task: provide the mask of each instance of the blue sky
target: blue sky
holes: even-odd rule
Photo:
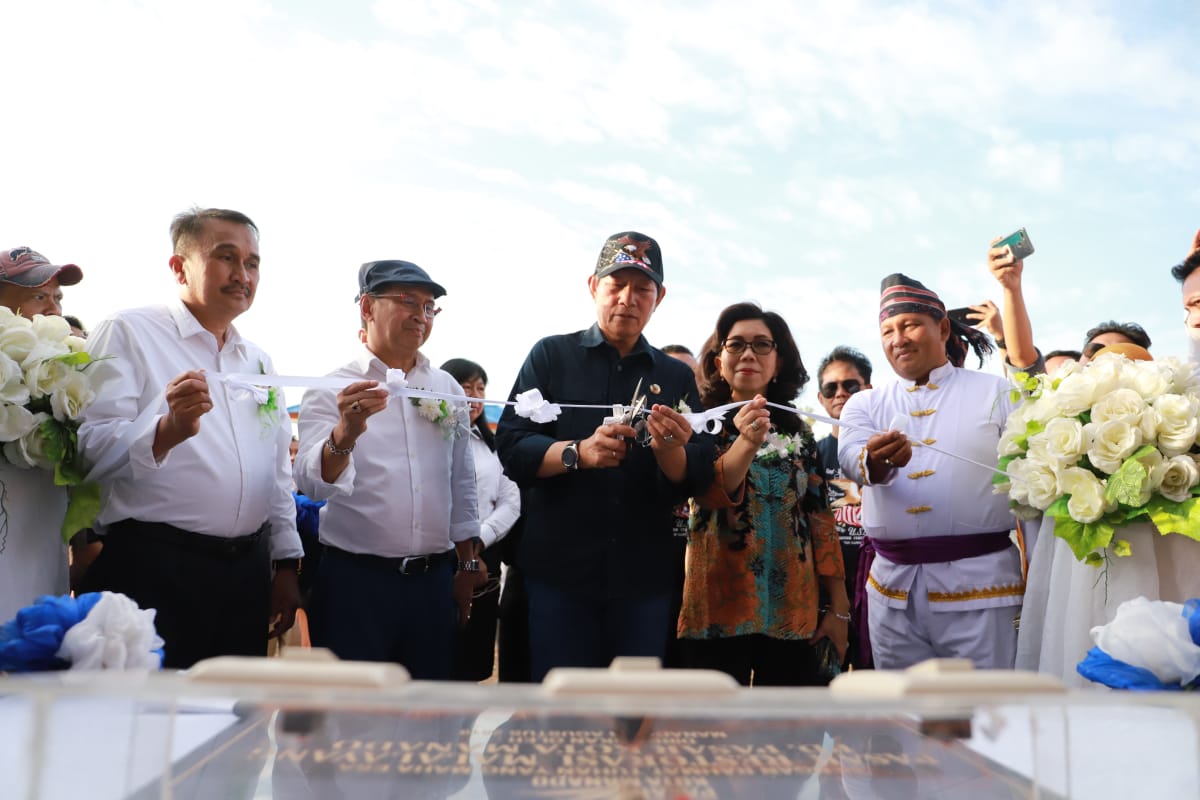
[[[279,372],[320,375],[354,356],[356,344],[355,270],[365,260],[403,257],[421,264],[450,291],[425,352],[436,362],[463,355],[486,365],[495,395],[505,394],[529,346],[541,335],[584,328],[595,319],[585,282],[606,235],[631,228],[649,233],[663,245],[668,295],[646,331],[651,343],[700,345],[724,304],[752,298],[787,317],[810,369],[836,344],[856,344],[889,376],[877,339],[878,280],[894,270],[919,278],[954,306],[1000,296],[984,265],[988,241],[1024,225],[1038,249],[1025,268],[1036,339],[1045,349],[1080,346],[1085,329],[1106,318],[1139,321],[1151,332],[1156,354],[1186,354],[1178,287],[1169,276],[1200,224],[1200,63],[1194,56],[1200,9],[1195,2],[888,3],[884,2],[408,2],[66,2],[0,6],[6,67],[0,80],[10,119],[0,133],[0,242],[82,265],[86,281],[67,291],[67,308],[92,324],[117,309],[173,297],[166,230],[172,214],[193,204],[233,207],[252,215],[262,230],[263,276],[257,301],[238,327],[273,353]]]

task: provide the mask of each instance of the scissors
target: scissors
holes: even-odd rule
[[[639,379],[629,405],[617,405],[613,407],[614,414],[606,422],[632,426],[636,432],[635,441],[644,447],[649,444],[651,438],[644,415],[647,401],[646,395],[641,390],[643,379]],[[632,447],[633,442],[627,444]]]

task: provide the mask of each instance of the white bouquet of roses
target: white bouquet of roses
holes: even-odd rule
[[[21,469],[38,468],[53,471],[55,484],[69,487],[70,501],[62,531],[64,540],[92,524],[99,509],[99,488],[94,484],[84,482],[86,471],[78,459],[77,432],[80,414],[94,400],[95,392],[86,368],[94,359],[84,350],[85,340],[71,335],[68,323],[60,317],[36,315],[31,321],[0,306],[0,440],[4,460]]]
[[[1197,441],[1200,430],[1200,367],[1177,360],[1133,361],[1118,353],[1102,354],[1086,366],[1068,365],[1053,376],[1014,374],[1014,392],[1026,398],[1009,417],[998,446],[1000,470],[1008,474],[995,476],[996,492],[1008,494],[1016,516],[1029,519],[1042,513],[1055,519],[1055,534],[1067,541],[1078,559],[1099,566],[1108,552],[1123,557],[1132,552],[1128,541],[1115,537],[1117,530],[1138,519],[1148,519],[1161,534],[1177,533],[1200,541],[1200,471]]]

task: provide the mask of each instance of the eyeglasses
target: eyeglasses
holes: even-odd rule
[[[863,388],[861,381],[854,379],[848,379],[841,381],[831,381],[824,384],[820,387],[820,392],[823,397],[827,399],[831,399],[837,394],[839,386],[848,394],[855,394]]]
[[[738,355],[744,352],[748,346],[754,354],[764,356],[772,352],[776,348],[776,344],[773,340],[765,339],[756,339],[751,342],[736,338],[724,340],[721,345],[724,350],[734,355]]]
[[[410,313],[415,311],[420,307],[426,319],[432,319],[441,313],[441,309],[432,302],[426,302],[422,303],[416,295],[401,292],[393,294],[372,294],[371,297],[391,299],[400,303]]]

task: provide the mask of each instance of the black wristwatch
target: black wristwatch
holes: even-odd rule
[[[579,466],[579,454],[578,447],[581,440],[575,440],[566,445],[562,451],[561,456],[561,460],[564,467],[568,472],[576,471]]]

